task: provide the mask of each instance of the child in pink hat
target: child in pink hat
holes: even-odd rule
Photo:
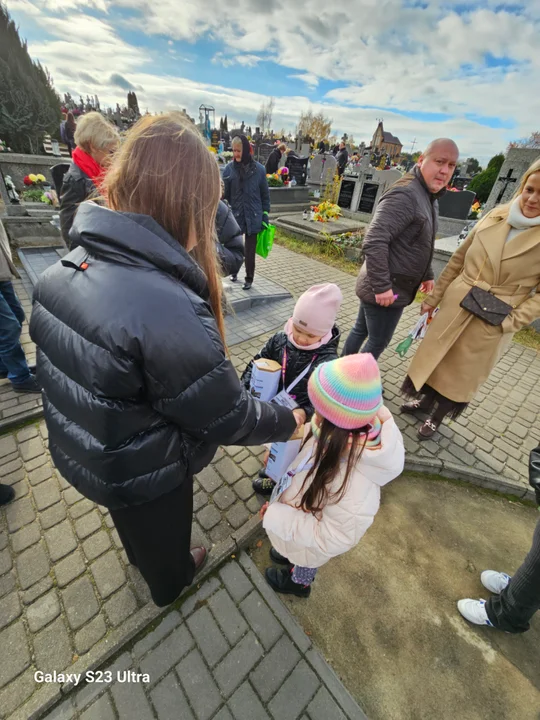
[[[283,370],[277,393],[287,390],[301,413],[296,412],[300,425],[310,420],[313,413],[313,408],[308,393],[308,379],[317,366],[338,357],[339,329],[335,323],[343,297],[339,287],[331,282],[313,286],[303,293],[296,303],[292,317],[288,320],[283,330],[273,335],[262,349],[248,365],[241,376],[246,388],[250,388],[253,361],[262,358],[270,359],[279,363]],[[253,482],[254,490],[263,495],[270,495],[275,484],[266,474],[263,467]]]
[[[371,354],[365,353],[343,357],[317,367],[309,380],[308,391],[315,413],[300,452],[277,484],[270,501],[260,509],[264,527],[272,544],[270,555],[275,564],[287,566],[280,569],[273,566],[266,570],[266,580],[277,592],[308,598],[319,566],[354,547],[371,525],[379,508],[381,488],[400,474],[404,465],[404,450],[402,436],[389,410],[383,406],[381,379],[377,363]]]

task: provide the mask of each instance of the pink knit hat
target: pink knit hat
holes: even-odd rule
[[[346,356],[318,365],[312,373],[308,383],[308,394],[314,409],[322,416],[338,427],[350,430],[360,428],[372,423],[383,404],[381,380],[377,363],[371,354],[360,353]]]
[[[295,306],[292,318],[293,323],[300,329],[317,336],[325,336],[332,330],[343,298],[341,290],[336,284],[326,283],[313,286],[301,295]]]

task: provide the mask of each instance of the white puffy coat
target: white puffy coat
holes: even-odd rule
[[[404,466],[404,450],[402,436],[393,418],[383,422],[380,448],[374,449],[365,449],[350,477],[346,491],[338,503],[326,505],[319,518],[299,508],[303,494],[302,485],[309,471],[309,467],[295,475],[290,486],[267,510],[264,517],[263,525],[275,549],[296,565],[312,568],[320,567],[333,557],[345,553],[356,545],[371,525],[378,510],[380,502],[380,488],[401,474]],[[312,453],[315,439],[311,438],[291,465],[291,469],[297,467],[307,455]],[[340,488],[347,465],[342,462],[342,469],[330,488],[332,493]]]

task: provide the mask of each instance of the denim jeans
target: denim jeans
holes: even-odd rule
[[[22,325],[25,319],[25,314],[14,289],[11,281],[0,281],[0,373],[7,374],[8,379],[14,384],[24,382],[30,377],[30,373],[24,352],[20,343]]]
[[[396,308],[392,305],[387,307],[361,302],[356,322],[347,339],[342,354],[343,356],[358,353],[362,347],[362,353],[371,353],[377,360],[391,340],[404,309],[403,307]]]

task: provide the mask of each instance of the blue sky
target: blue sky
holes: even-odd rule
[[[310,108],[333,119],[333,134],[351,133],[357,142],[370,140],[379,117],[384,119],[385,128],[400,138],[407,151],[415,138],[418,149],[437,136],[450,136],[456,140],[464,157],[475,156],[483,161],[507,147],[508,142],[539,130],[540,104],[540,54],[537,49],[540,26],[540,3],[535,0],[501,3],[494,0],[471,0],[467,3],[442,0],[335,0],[331,5],[325,0],[238,0],[230,11],[221,0],[159,0],[47,0],[7,0],[7,7],[28,40],[30,53],[49,67],[58,90],[76,95],[97,94],[104,106],[125,102],[125,88],[135,87],[141,109],[153,112],[181,107],[197,118],[199,104],[215,105],[217,116],[228,114],[231,123],[254,125],[261,101],[275,97],[274,129],[294,131],[300,112]]]

